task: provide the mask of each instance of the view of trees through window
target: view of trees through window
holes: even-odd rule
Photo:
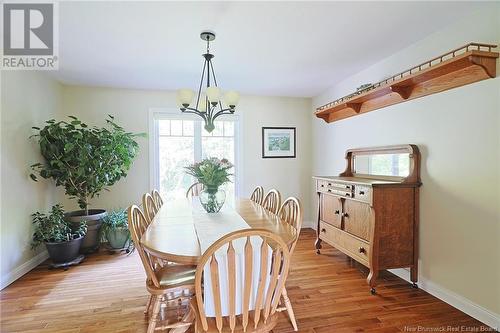
[[[197,181],[192,176],[186,175],[184,167],[196,161],[210,157],[227,158],[231,163],[235,164],[235,125],[234,121],[215,121],[215,128],[211,134],[203,129],[202,121],[181,119],[158,119],[158,140],[159,186],[162,197],[167,201],[171,201],[179,198],[183,198],[189,186]],[[234,176],[232,176],[232,183],[226,184],[224,188],[226,192],[226,200],[230,201],[234,198],[235,192]]]
[[[356,173],[377,175],[405,177],[409,175],[409,154],[375,154],[373,155],[359,155],[355,157],[355,169]]]

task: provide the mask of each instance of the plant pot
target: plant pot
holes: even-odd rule
[[[130,242],[130,233],[128,229],[123,228],[123,229],[119,228],[118,229],[108,230],[106,233],[106,238],[109,242],[109,246],[114,249],[123,249],[128,247]]]
[[[199,198],[201,204],[205,210],[209,213],[217,213],[222,207],[225,201],[226,195],[224,190],[216,188],[206,188],[200,193]]]
[[[87,225],[87,232],[84,238],[81,246],[80,253],[90,253],[94,252],[98,250],[100,245],[100,231],[102,223],[102,219],[107,215],[106,211],[102,209],[89,209],[89,215],[85,215],[85,211],[84,210],[69,212],[65,214],[65,219],[69,222],[74,224],[76,229],[81,222],[86,221]]]
[[[80,248],[84,238],[82,235],[81,237],[65,242],[46,242],[45,244],[51,260],[56,264],[67,263],[72,261],[78,257]]]

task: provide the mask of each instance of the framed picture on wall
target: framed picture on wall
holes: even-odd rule
[[[262,158],[296,158],[296,127],[262,127]]]

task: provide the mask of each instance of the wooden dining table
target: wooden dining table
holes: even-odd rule
[[[140,241],[147,251],[157,257],[167,261],[182,264],[196,265],[202,255],[195,224],[207,214],[200,205],[197,196],[192,199],[184,199],[167,202],[162,206],[143,235]],[[284,222],[276,215],[271,213],[258,204],[246,198],[236,198],[233,204],[227,202],[222,210],[227,212],[233,211],[240,215],[250,228],[261,228],[266,229],[280,236],[287,245],[291,245],[297,236],[297,232],[294,227]],[[217,213],[213,213],[211,217],[217,220]]]

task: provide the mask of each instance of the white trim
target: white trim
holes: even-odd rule
[[[0,290],[3,289],[30,271],[49,258],[48,252],[45,250],[19,266],[12,271],[2,275],[1,280]]]
[[[449,290],[423,277],[419,276],[419,283],[418,281],[419,288],[423,290],[445,302],[496,330],[500,329],[500,315],[493,312],[452,291]],[[388,271],[405,280],[410,282],[410,273],[408,269],[400,268],[402,269],[392,269]]]
[[[304,220],[303,219],[302,228],[303,229],[305,228],[316,229],[316,226],[314,221]]]

